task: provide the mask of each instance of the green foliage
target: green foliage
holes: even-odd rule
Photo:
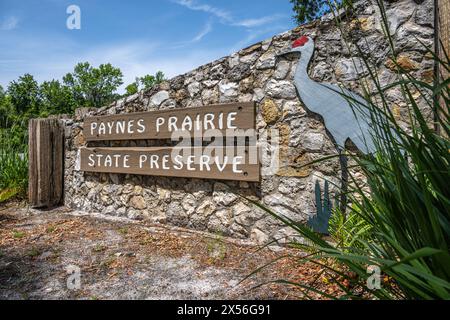
[[[13,230],[13,237],[19,239],[23,238],[25,236],[25,232],[16,230]]]
[[[41,109],[40,117],[53,114],[73,114],[77,106],[76,102],[74,99],[73,94],[69,87],[62,85],[58,80],[54,80],[50,81],[45,81],[40,85],[41,101],[42,106]]]
[[[132,83],[127,86],[126,85],[125,91],[126,89],[126,95],[132,95],[138,92],[138,86],[137,82],[133,82],[135,83]]]
[[[14,124],[7,128],[0,129],[0,202],[4,201],[17,196],[25,197],[28,183],[28,156],[27,147],[25,142],[26,138],[22,129],[24,125],[20,124]],[[22,134],[22,141],[17,141]]]
[[[338,208],[334,208],[333,213],[329,221],[329,232],[331,237],[338,247],[342,248],[344,250],[350,250],[353,248],[364,249],[364,245],[360,241],[370,241],[371,225],[364,220],[359,212],[355,213],[358,209],[355,205],[347,214]]]
[[[56,80],[46,81],[40,84],[30,74],[26,74],[11,82],[6,91],[0,85],[0,203],[15,196],[24,197],[27,187],[28,160],[27,149],[27,126],[29,118],[44,117],[51,115],[65,114],[72,115],[77,107],[101,107],[110,103],[121,96],[116,91],[122,83],[122,72],[110,64],[103,64],[96,68],[85,62],[76,65],[73,72],[65,75],[62,82]],[[164,74],[159,71],[154,76],[148,75],[141,78],[137,78],[135,83],[126,87],[127,95],[137,93],[141,88],[148,89],[164,80]]]
[[[298,222],[276,213],[260,204],[255,204],[294,230],[301,237],[308,240],[308,252],[314,252],[300,261],[309,261],[321,265],[328,278],[338,285],[345,294],[339,298],[418,299],[450,299],[450,189],[447,184],[450,179],[450,121],[449,117],[450,79],[438,79],[432,84],[419,80],[397,65],[400,70],[397,81],[382,88],[375,69],[366,56],[360,54],[371,78],[369,84],[365,81],[359,81],[365,92],[365,106],[341,92],[353,107],[366,108],[365,112],[369,113],[374,127],[373,136],[377,146],[374,155],[347,153],[350,161],[366,179],[363,187],[349,169],[350,184],[347,195],[348,199],[346,218],[339,216],[334,217],[332,236],[337,237],[338,243],[327,242],[309,228]],[[395,88],[402,92],[402,103],[408,111],[411,126],[408,130],[400,126],[392,112],[386,91]],[[393,281],[383,282],[380,289],[371,290],[366,285],[372,274],[367,272],[369,266],[378,266],[385,277]],[[435,112],[436,122],[442,129],[442,135],[430,128],[429,119],[424,118],[431,109]],[[440,68],[450,71],[450,61],[447,56],[443,61],[427,49]],[[389,29],[382,1],[376,0],[382,15],[384,29]],[[391,58],[395,62],[396,50],[388,33],[386,41],[390,44]],[[329,298],[338,298],[325,292],[319,292]],[[323,265],[322,261],[334,260],[332,264]],[[344,233],[335,228],[343,224]],[[304,288],[302,283],[290,283]],[[366,230],[361,235],[360,226]],[[426,104],[419,106],[417,101]]]
[[[226,255],[227,251],[227,247],[223,240],[223,236],[220,232],[216,232],[215,236],[208,239],[207,242],[207,251],[211,261],[219,261],[224,259]]]
[[[26,124],[29,118],[46,117],[49,115],[64,114],[72,115],[77,107],[101,107],[120,97],[121,96],[115,92],[122,83],[122,73],[119,68],[115,68],[110,64],[103,64],[96,68],[85,62],[76,65],[73,72],[65,75],[62,83],[57,80],[46,81],[39,85],[32,75],[26,74],[11,82],[6,91],[0,86],[0,128],[6,128],[8,123],[14,123],[23,121]]]
[[[0,95],[0,128],[4,128],[7,127],[7,123],[8,123],[15,113],[14,107],[11,102],[9,96],[5,95],[2,98]]]
[[[23,114],[31,116],[39,116],[40,102],[39,86],[33,76],[29,74],[25,74],[16,81],[12,81],[8,87],[8,94],[14,107],[16,114]]]
[[[45,81],[39,85],[31,74],[26,74],[11,82],[6,91],[0,86],[0,129],[9,128],[11,123],[24,123],[23,127],[15,127],[11,136],[17,146],[26,138],[26,126],[29,118],[46,117],[50,115],[66,114],[72,115],[77,107],[101,107],[110,103],[121,96],[116,91],[122,83],[122,72],[110,64],[103,64],[96,68],[86,62],[75,65],[73,72],[65,75],[62,82],[57,80]],[[126,87],[126,95],[131,95],[142,89],[149,89],[165,80],[163,72],[159,71],[153,76],[149,75],[140,78],[136,78],[136,82]]]
[[[1,190],[0,191],[0,203],[5,202],[12,199],[16,198],[17,196],[24,195],[24,192],[17,188],[9,188]]]
[[[328,227],[329,229],[329,221],[331,216],[332,210],[332,204],[330,200],[329,191],[329,182],[325,180],[324,187],[323,202],[322,199],[322,193],[320,185],[317,179],[315,185],[315,189],[316,211],[317,209],[316,215],[312,216],[308,221],[308,225],[316,232],[323,234],[329,234]]]
[[[88,62],[76,64],[73,73],[69,73],[64,76],[63,79],[64,84],[69,88],[76,102],[77,106],[92,107],[101,107],[115,100],[118,96],[115,92],[119,86],[123,84],[122,78],[123,76],[121,70],[112,66],[111,64],[102,64],[97,68],[91,66]]]
[[[352,6],[352,0],[342,0],[334,1],[330,2],[329,0],[290,0],[293,6],[294,15],[293,17],[296,23],[300,25],[318,18],[324,14],[328,12],[333,8],[350,7]]]
[[[155,74],[155,76],[150,75],[146,75],[140,78],[139,80],[144,89],[149,89],[151,88],[155,85],[159,84],[165,80],[165,77],[163,72],[159,71]]]
[[[160,71],[158,71],[154,76],[152,75],[146,75],[142,77],[136,77],[135,82],[134,82],[130,84],[126,87],[126,95],[131,95],[136,93],[141,90],[146,90],[150,89],[154,86],[157,85],[166,80],[165,77],[164,73]]]

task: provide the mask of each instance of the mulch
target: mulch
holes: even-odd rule
[[[153,261],[167,259],[174,261],[188,259],[195,265],[192,279],[204,279],[206,270],[212,270],[235,281],[231,289],[216,290],[212,296],[192,296],[193,299],[213,298],[234,299],[322,299],[321,295],[303,288],[309,286],[329,294],[338,295],[342,293],[337,285],[331,282],[324,269],[317,264],[302,261],[303,252],[288,248],[261,247],[230,241],[225,237],[204,233],[192,233],[188,230],[167,228],[161,225],[151,225],[145,222],[115,221],[84,215],[74,215],[73,211],[63,207],[47,211],[32,210],[19,203],[13,203],[0,208],[0,298],[9,299],[88,299],[145,298],[151,288],[145,287],[145,281],[134,285],[140,293],[135,296],[123,295],[128,290],[126,280],[146,272]],[[83,270],[83,280],[92,285],[87,289],[69,291],[64,285],[67,274],[63,267],[69,263],[77,264]],[[152,298],[179,298],[190,297],[188,292],[179,293],[164,287],[152,294]],[[268,265],[256,272],[260,267]],[[301,284],[293,285],[288,282]]]

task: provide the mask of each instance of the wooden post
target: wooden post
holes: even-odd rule
[[[33,207],[45,207],[50,208],[61,204],[63,198],[64,152],[64,130],[59,120],[55,119],[31,119],[29,122],[29,183],[28,192],[30,205]]]
[[[435,31],[436,35],[435,40],[435,51],[439,57],[442,61],[447,62],[446,56],[450,55],[450,1],[446,0],[435,0]],[[440,99],[441,100],[436,103],[440,103],[440,112],[436,113],[436,117],[440,117],[441,119],[445,119],[449,117],[448,111],[448,107],[445,103],[444,99]],[[436,70],[436,76],[441,82],[449,77],[449,73],[444,67],[437,65]],[[445,137],[445,133],[442,128],[438,126],[436,131]]]
[[[438,29],[439,39],[443,46],[439,45],[439,54],[441,58],[445,61],[445,52],[449,55],[450,49],[450,2],[447,0],[438,0]],[[449,73],[445,70],[441,70],[443,77],[447,78]]]

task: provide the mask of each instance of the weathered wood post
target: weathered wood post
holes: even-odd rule
[[[439,55],[441,59],[445,61],[446,53],[448,56],[450,49],[450,2],[446,0],[438,0],[438,18],[437,25],[439,39],[440,43],[439,44]],[[444,79],[448,77],[448,72],[445,70],[441,70]]]
[[[29,122],[29,179],[28,196],[31,207],[45,207],[49,208],[61,204],[63,197],[64,153],[64,129],[59,119],[31,119]]]
[[[447,62],[447,57],[450,53],[450,2],[447,0],[435,0],[435,51],[441,60],[445,63]],[[441,82],[449,77],[449,72],[442,66],[436,65],[436,76]],[[449,117],[447,104],[446,106],[444,99],[439,99],[441,100],[437,102],[441,105],[440,112],[435,116],[440,118],[445,119]],[[444,130],[438,126],[437,129],[438,133],[445,135]]]

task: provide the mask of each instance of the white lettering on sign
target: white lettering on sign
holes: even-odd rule
[[[242,164],[243,157],[241,156],[235,156],[237,157],[233,157],[232,165],[232,169],[234,173],[242,173],[242,170],[238,169],[237,165]]]
[[[190,148],[170,147],[144,147],[80,148],[80,165],[79,170],[91,172],[123,173],[128,174],[138,174],[158,176],[187,177],[197,178],[252,181],[259,181],[259,162],[252,163],[248,154],[258,151],[256,146],[246,146],[244,152],[240,151],[238,147],[232,148],[220,146],[216,147],[211,150],[204,146]]]
[[[139,119],[137,124],[138,126],[137,132],[141,133],[145,132],[145,126],[144,119]]]
[[[184,158],[180,155],[176,155],[174,158],[174,164],[173,168],[176,170],[182,170],[183,166],[182,158]]]
[[[227,129],[235,129],[237,128],[233,123],[236,119],[237,112],[230,112],[227,117]]]
[[[228,135],[235,136],[238,130],[243,130],[254,129],[255,125],[255,102],[248,102],[244,103],[235,103],[215,105],[204,107],[180,109],[151,111],[126,114],[118,114],[84,118],[83,133],[87,141],[142,139],[167,139],[172,138],[173,134],[177,134],[188,133],[192,136],[196,132],[211,131],[216,130],[221,133],[228,132]]]
[[[230,112],[226,114],[222,112],[217,115],[213,113],[197,114],[193,120],[191,116],[187,115],[181,119],[176,116],[171,116],[167,118],[161,117],[157,117],[154,124],[151,124],[156,128],[156,132],[160,132],[163,128],[170,132],[174,132],[179,130],[184,131],[200,130],[203,128],[204,130],[225,129],[238,129],[235,124],[237,112]],[[112,120],[104,122],[102,121],[94,121],[90,123],[90,134],[93,135],[102,136],[116,134],[125,134],[144,133],[147,129],[147,127],[144,119],[131,119],[129,120]]]
[[[145,155],[140,155],[139,158],[139,168],[142,168],[143,167],[143,163],[147,161],[148,157]]]
[[[169,154],[161,156],[154,154],[150,155],[146,154],[140,154],[138,158],[138,164],[140,169],[144,168],[169,170],[173,169],[180,170],[185,169],[189,171],[211,171],[211,167],[214,166],[222,173],[227,165],[232,165],[232,173],[240,173],[244,172],[240,169],[239,165],[243,164],[243,156],[235,156],[230,159],[228,156],[224,156],[222,162],[220,157],[216,156],[203,155],[197,160],[195,155],[186,156],[186,161],[183,161],[183,156],[178,155],[171,159]],[[91,153],[88,157],[88,166],[97,168],[101,167],[112,168],[130,168],[129,161],[131,156],[127,154],[122,155],[118,154],[108,155]],[[194,165],[198,163],[198,167]]]
[[[128,168],[130,167],[128,162],[129,162],[130,155],[122,155],[118,154],[114,155],[108,155],[104,156],[103,154],[90,154],[88,157],[88,166],[91,167],[97,167],[120,168]],[[143,155],[142,156],[146,157],[147,156]]]
[[[192,131],[195,125],[195,130],[200,130],[203,122],[203,130],[226,129],[237,129],[237,126],[235,126],[234,121],[236,120],[237,112],[231,112],[227,113],[225,121],[223,111],[217,115],[217,129],[214,123],[216,119],[216,115],[212,113],[207,113],[203,115],[197,114],[194,121],[188,114],[180,121],[179,117],[174,116],[170,116],[167,120],[163,117],[158,117],[155,124],[156,132],[160,132],[163,126],[167,126],[167,131],[172,132],[179,130],[186,131]]]
[[[191,108],[171,110],[163,110],[125,114],[118,114],[84,118],[83,133],[86,141],[120,140],[167,139],[180,142],[171,147],[119,147],[105,148],[101,147],[91,148],[81,148],[79,169],[84,171],[113,173],[136,174],[159,176],[183,177],[230,180],[259,181],[260,173],[257,151],[255,125],[255,102],[214,105],[202,108]]]
[[[96,123],[98,122],[92,122],[90,125],[90,132],[92,136],[96,134],[100,135],[123,134],[128,134],[141,133],[145,132],[146,128],[144,119],[138,119],[135,126],[135,119],[131,119],[127,121],[111,121]]]

